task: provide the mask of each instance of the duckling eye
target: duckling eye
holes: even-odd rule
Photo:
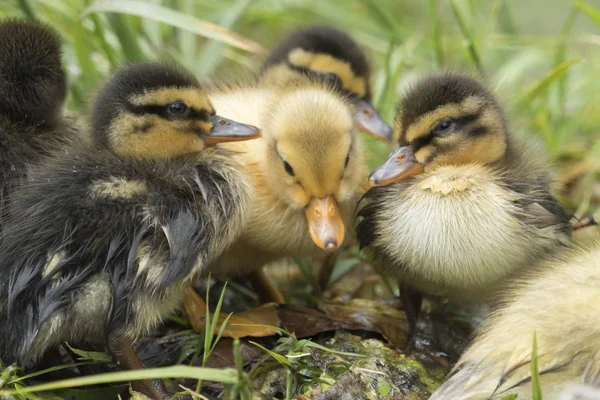
[[[338,86],[341,84],[340,79],[337,74],[331,73],[324,73],[326,74],[322,74],[323,79],[337,86]]]
[[[443,119],[437,123],[433,130],[434,133],[447,133],[453,130],[453,129],[455,125],[454,121],[450,119]]]
[[[294,171],[292,167],[288,162],[284,161],[283,162],[284,168],[287,174],[291,176],[295,176],[295,175]]]
[[[181,115],[187,112],[189,109],[187,105],[181,101],[176,101],[168,105],[168,110],[170,114],[177,115]]]

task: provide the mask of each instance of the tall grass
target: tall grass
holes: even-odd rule
[[[575,209],[587,189],[598,182],[600,151],[598,143],[600,120],[600,11],[589,2],[558,0],[551,1],[531,0],[525,5],[520,2],[507,0],[476,1],[462,0],[441,1],[389,0],[224,0],[217,2],[202,0],[17,0],[0,3],[0,16],[16,16],[41,19],[57,28],[64,39],[64,60],[69,69],[70,85],[69,108],[83,112],[99,81],[116,67],[128,61],[150,59],[178,61],[202,78],[247,76],[257,72],[267,50],[294,27],[314,23],[331,23],[347,30],[369,51],[374,67],[374,100],[385,118],[391,121],[397,100],[414,77],[443,67],[480,73],[496,89],[508,109],[512,127],[518,134],[534,138],[546,148],[554,161],[584,163],[579,177],[586,184],[563,197],[567,205]],[[370,167],[376,166],[389,151],[388,145],[366,138],[370,155]],[[599,195],[594,195],[590,208],[597,206]]]

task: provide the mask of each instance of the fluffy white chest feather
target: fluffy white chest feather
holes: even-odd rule
[[[503,187],[486,168],[479,166],[441,167],[431,173],[425,174],[402,191],[389,191],[382,203],[383,210],[377,223],[378,238],[376,243],[393,262],[384,262],[384,271],[424,289],[442,294],[450,292],[456,295],[468,297],[478,297],[476,293],[500,282],[520,268],[527,267],[536,246],[532,246],[534,233],[514,216],[518,210],[513,202],[518,195]]]

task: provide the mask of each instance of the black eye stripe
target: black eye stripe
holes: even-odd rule
[[[323,81],[330,82],[324,75],[335,75],[337,78],[335,88],[341,95],[346,97],[351,100],[355,100],[359,98],[359,96],[352,92],[346,89],[342,86],[341,78],[337,75],[332,73],[318,73],[304,67],[300,67],[292,64],[288,62],[287,65],[292,70],[317,79],[322,79]]]
[[[434,133],[429,133],[429,134],[417,138],[412,141],[411,144],[414,153],[415,153],[422,148],[428,145],[432,142],[435,137]]]
[[[428,134],[415,139],[410,143],[413,148],[413,152],[416,152],[422,148],[430,144],[435,138],[436,136],[432,129]],[[480,117],[480,113],[476,113],[467,115],[451,120],[455,123],[456,129],[463,127],[466,125],[475,121]],[[487,132],[485,129],[475,128],[474,130],[468,133],[475,135],[483,134]],[[403,130],[402,136],[399,142],[402,145],[406,130]]]
[[[155,104],[141,106],[137,105],[127,104],[127,110],[132,113],[136,115],[153,114],[169,120],[175,119],[177,118],[168,112],[168,105],[153,105]],[[180,119],[196,120],[208,122],[210,121],[209,117],[209,112],[203,108],[199,110],[194,108],[190,108],[189,113],[186,115],[179,118]]]

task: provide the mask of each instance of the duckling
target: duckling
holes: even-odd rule
[[[568,214],[550,193],[546,165],[534,157],[532,150],[517,142],[509,133],[503,111],[491,92],[474,78],[456,73],[441,73],[424,78],[410,89],[400,104],[395,119],[395,128],[399,143],[382,166],[371,173],[369,180],[372,187],[365,195],[366,201],[357,214],[357,234],[360,244],[373,259],[381,272],[397,278],[402,284],[401,294],[413,334],[422,291],[455,299],[482,301],[491,299],[496,289],[508,279],[523,272],[535,261],[562,249],[569,243],[571,229]]]
[[[253,273],[260,274],[260,268],[267,263],[286,257],[297,256],[314,256],[336,251],[342,244],[346,236],[346,228],[351,221],[356,204],[363,193],[367,175],[361,141],[354,127],[351,107],[344,98],[320,82],[303,82],[275,89],[260,87],[239,88],[212,93],[211,100],[224,116],[261,127],[264,133],[261,139],[241,144],[232,143],[225,145],[244,166],[252,178],[255,194],[248,224],[240,237],[222,256],[211,263],[210,269],[215,276],[225,278]],[[262,301],[283,299],[261,296]],[[255,274],[252,283],[261,281]]]
[[[304,76],[321,79],[329,82],[333,85],[352,101],[355,107],[355,122],[358,129],[378,139],[388,141],[392,139],[393,130],[383,119],[371,103],[372,95],[370,83],[371,72],[365,51],[345,32],[332,26],[322,25],[315,25],[296,30],[283,39],[270,54],[263,67],[260,82],[266,85],[284,86]]]
[[[71,135],[62,115],[62,109],[66,94],[66,79],[61,64],[61,46],[57,34],[49,27],[41,23],[25,20],[5,20],[0,23],[0,205],[0,229],[4,219],[8,214],[8,196],[25,176],[29,166],[37,163]]]
[[[12,194],[13,211],[7,222],[0,253],[0,307],[0,318],[11,323],[0,325],[0,360],[33,366],[49,348],[63,341],[105,343],[114,359],[124,370],[142,368],[132,348],[132,342],[141,335],[147,334],[178,307],[193,275],[204,268],[212,257],[217,257],[236,238],[244,225],[251,197],[251,184],[223,149],[205,147],[222,142],[258,138],[261,130],[217,116],[203,89],[193,75],[180,67],[153,63],[133,64],[117,72],[99,93],[91,110],[91,144],[73,144],[36,169],[25,184]],[[160,382],[144,382],[135,384],[152,398],[170,398]]]
[[[600,387],[600,326],[598,319],[600,312],[600,241],[593,249],[573,251],[544,263],[511,287],[502,307],[496,309],[482,327],[472,343],[456,365],[449,379],[433,395],[430,399],[499,399],[510,394],[518,394],[518,399],[531,399],[531,356],[534,333],[536,338],[541,387],[544,399],[559,399],[559,394],[564,390],[583,383]]]

